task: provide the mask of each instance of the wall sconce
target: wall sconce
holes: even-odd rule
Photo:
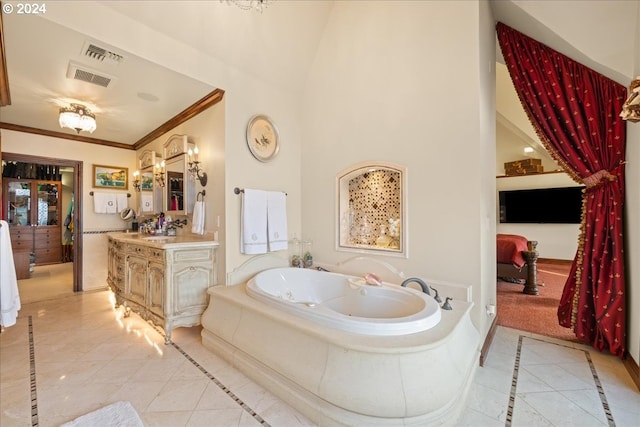
[[[200,183],[202,187],[205,187],[207,183],[207,174],[200,169],[199,164],[198,155],[199,151],[196,145],[193,150],[189,149],[188,152],[188,171],[192,179],[197,179]]]
[[[165,160],[160,161],[162,162],[157,163],[154,167],[154,175],[156,183],[161,187],[165,187]]]
[[[626,101],[624,102],[620,116],[624,120],[632,122],[640,122],[640,76],[637,76],[631,83],[629,87],[629,95]]]
[[[133,178],[132,183],[134,188],[136,192],[140,192],[141,190],[141,184],[140,173],[137,169],[133,174]]]

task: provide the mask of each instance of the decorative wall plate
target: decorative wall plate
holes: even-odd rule
[[[279,150],[279,135],[276,127],[270,118],[264,115],[255,115],[250,120],[247,126],[246,134],[247,144],[250,151],[255,158],[262,162],[266,162],[272,160],[277,154]]]

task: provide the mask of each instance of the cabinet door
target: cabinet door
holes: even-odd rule
[[[147,259],[132,255],[128,255],[126,262],[126,272],[127,278],[126,282],[125,297],[142,306],[145,306],[145,293],[147,286]]]
[[[164,303],[165,281],[165,267],[163,263],[160,263],[151,261],[148,265],[148,271],[149,289],[147,302],[149,310],[158,316],[164,317]]]
[[[59,225],[59,206],[60,202],[59,193],[59,183],[51,182],[37,182],[36,186],[37,202],[36,222],[38,226],[55,225]]]
[[[32,208],[33,202],[31,188],[32,190],[31,182],[27,180],[8,180],[5,189],[6,194],[5,219],[12,226],[26,226],[32,224]]]
[[[174,266],[173,274],[172,301],[171,314],[176,315],[197,313],[202,311],[207,306],[208,298],[207,290],[213,283],[213,269],[211,264],[201,264],[183,265],[178,265]]]

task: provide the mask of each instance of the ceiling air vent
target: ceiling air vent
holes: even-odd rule
[[[90,83],[107,88],[115,78],[104,73],[96,71],[70,60],[67,72],[67,78],[84,81]]]
[[[108,49],[89,42],[88,41],[84,43],[82,54],[85,56],[98,61],[102,63],[106,63],[114,65],[120,64],[125,58],[124,56],[118,53],[112,51]]]

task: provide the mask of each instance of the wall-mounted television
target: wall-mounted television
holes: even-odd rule
[[[577,224],[581,223],[582,195],[583,186],[536,189],[499,191],[499,211],[500,223],[527,223],[550,224]]]

